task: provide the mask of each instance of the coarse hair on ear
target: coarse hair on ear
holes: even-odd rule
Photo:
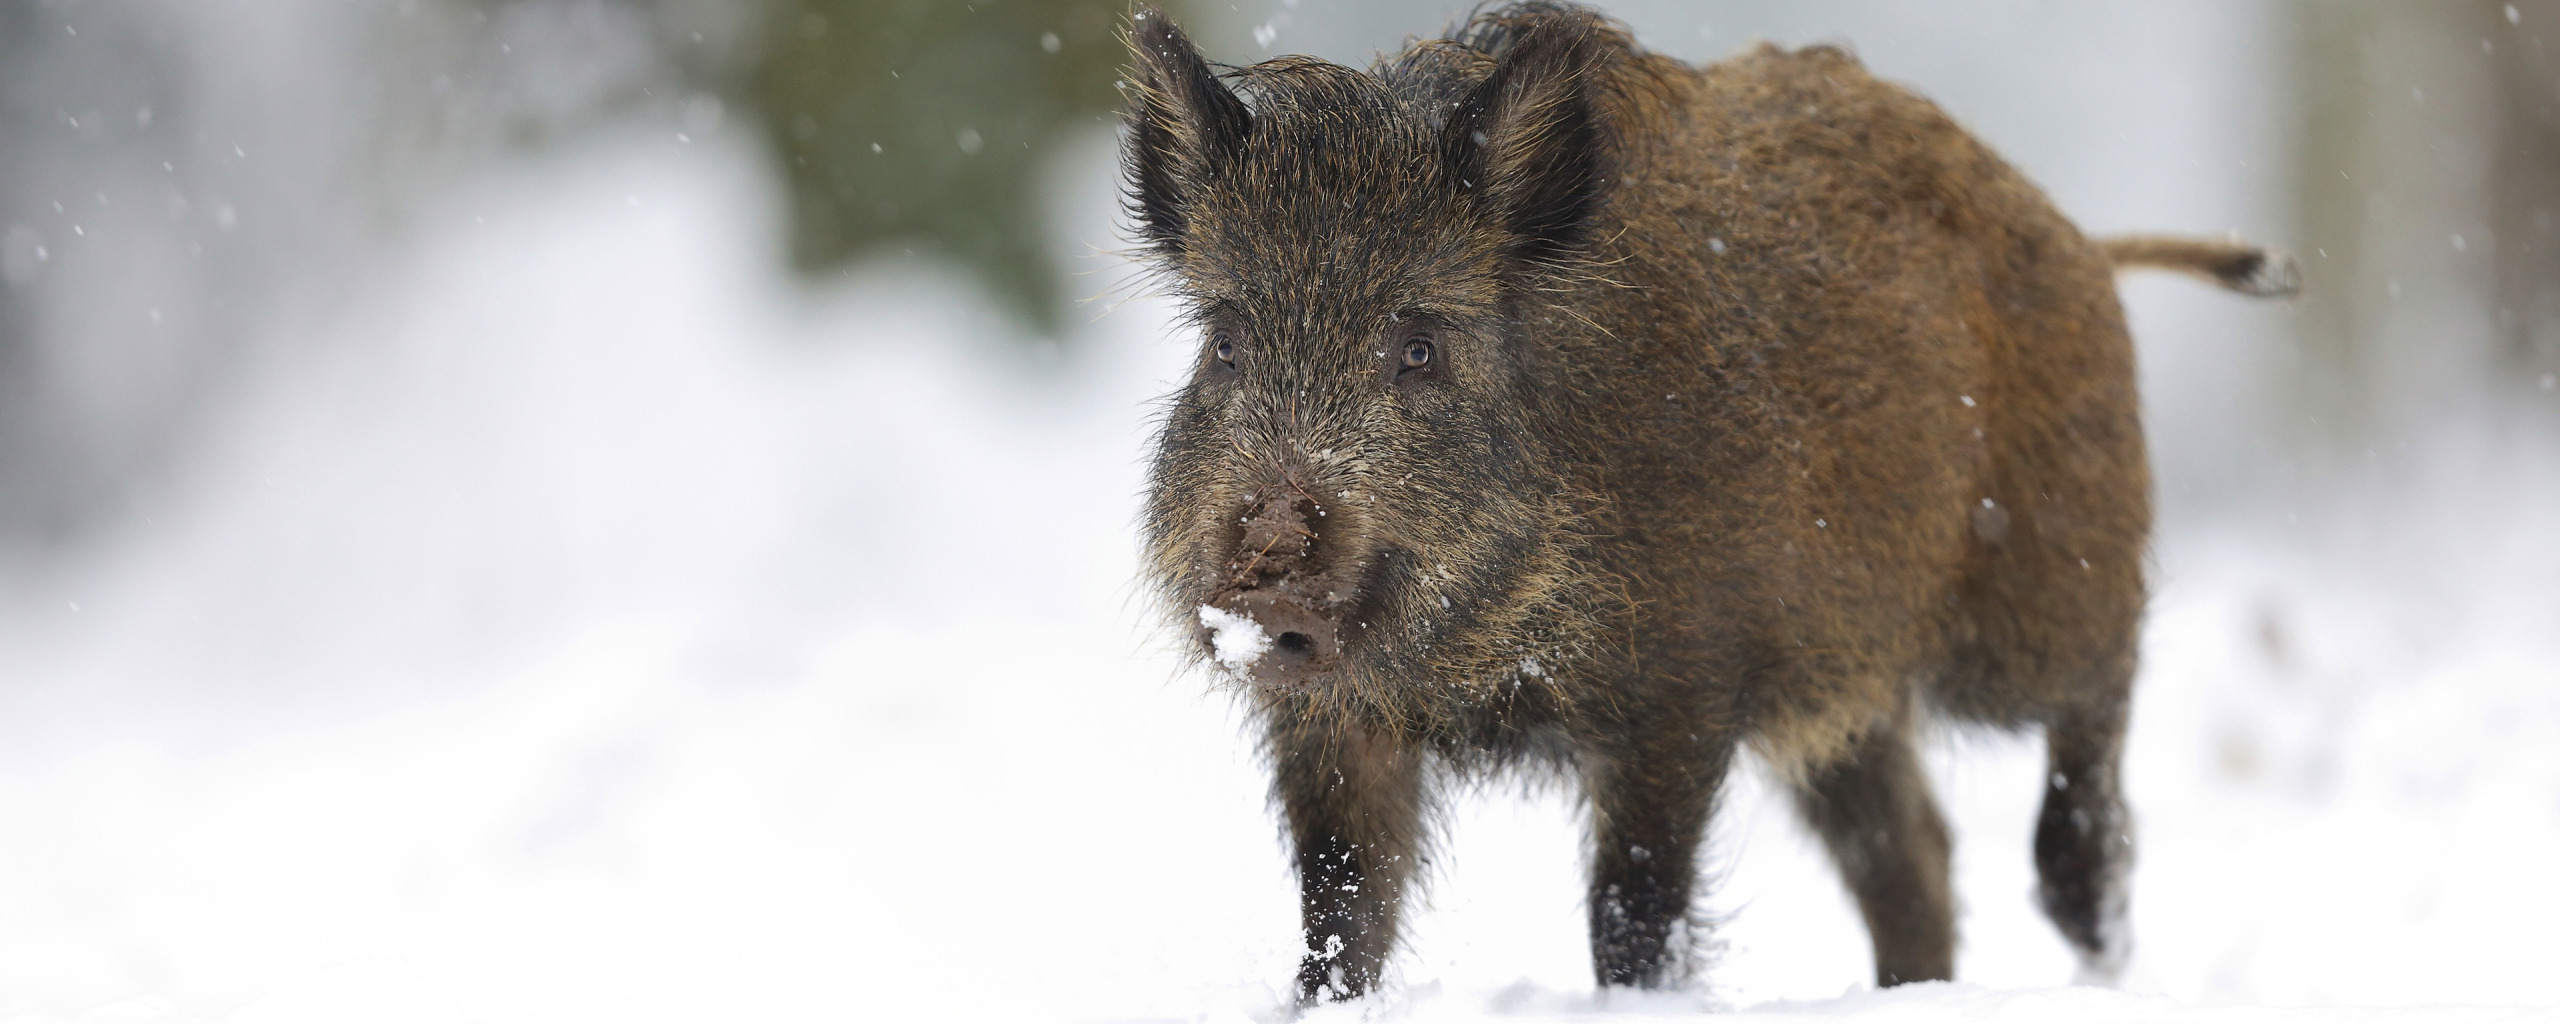
[[[1590,10],[1560,5],[1522,4],[1471,26],[1464,39],[1494,58],[1492,73],[1457,103],[1444,129],[1442,144],[1451,173],[1461,189],[1476,191],[1514,237],[1513,256],[1526,261],[1550,262],[1570,257],[1585,240],[1601,208],[1611,168],[1609,127],[1600,94],[1610,62],[1625,47],[1623,37]]]
[[[1128,190],[1124,206],[1145,245],[1163,257],[1177,257],[1183,252],[1192,201],[1218,168],[1242,150],[1253,117],[1243,102],[1224,85],[1181,30],[1158,9],[1142,4],[1132,12],[1128,35],[1132,63],[1123,84],[1129,103],[1123,165]]]

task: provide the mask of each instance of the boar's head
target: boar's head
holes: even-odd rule
[[[1159,11],[1134,14],[1125,166],[1128,212],[1148,257],[1187,306],[1196,349],[1188,380],[1168,400],[1152,467],[1146,523],[1151,581],[1169,611],[1194,635],[1193,651],[1268,694],[1310,695],[1398,719],[1423,710],[1427,692],[1457,696],[1539,683],[1594,634],[1595,573],[1580,556],[1592,504],[1559,432],[1575,420],[1571,368],[1542,364],[1538,333],[1571,316],[1549,297],[1598,274],[1589,252],[1608,189],[1608,124],[1600,90],[1613,29],[1589,17],[1515,32],[1493,23],[1462,39],[1420,45],[1366,73],[1307,57],[1216,73]]]

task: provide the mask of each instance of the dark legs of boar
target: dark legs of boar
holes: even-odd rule
[[[1300,1003],[1357,997],[1373,988],[1394,944],[1401,899],[1413,872],[1421,825],[1421,753],[1351,727],[1334,732],[1317,725],[1286,723],[1271,738],[1276,795],[1283,808],[1296,851],[1306,949],[1298,975]]]
[[[1878,986],[1951,978],[1954,941],[1949,873],[1949,839],[1905,729],[1889,726],[1875,729],[1839,762],[1815,770],[1795,794],[1802,815],[1824,842],[1858,903],[1871,936]]]
[[[1632,749],[1584,759],[1584,781],[1594,817],[1592,871],[1587,898],[1595,976],[1603,986],[1662,987],[1680,982],[1688,953],[1686,929],[1696,867],[1696,852],[1732,754],[1732,742],[1719,738],[1701,740],[1682,727],[1674,733],[1638,737]]]
[[[2129,820],[2122,799],[2119,769],[2125,725],[2125,706],[2120,698],[2100,709],[2059,714],[2047,727],[2048,765],[2045,795],[2033,844],[2039,874],[2038,903],[2079,954],[2083,982],[2112,982],[2130,950],[2123,919],[2126,905],[2126,879],[2132,852]]]

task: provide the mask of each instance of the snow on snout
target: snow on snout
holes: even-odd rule
[[[1212,631],[1213,660],[1232,671],[1242,672],[1254,664],[1271,645],[1271,639],[1258,622],[1249,616],[1227,612],[1208,605],[1199,607],[1199,618],[1203,626]]]

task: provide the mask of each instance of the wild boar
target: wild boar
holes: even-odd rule
[[[2085,239],[2031,184],[1924,98],[1874,78],[1840,49],[1766,47],[1702,68],[1643,51],[1620,27],[1576,5],[1528,2],[1478,14],[1445,38],[1414,43],[1364,72],[1302,56],[1215,70],[1158,10],[1133,13],[1124,165],[1131,227],[1198,330],[1190,378],[1166,402],[1144,516],[1148,580],[1196,657],[1231,679],[1257,717],[1303,890],[1302,1000],[1357,996],[1378,983],[1445,784],[1509,770],[1570,778],[1589,810],[1589,946],[1601,985],[1674,985],[1693,973],[1698,849],[1736,751],[1748,744],[1783,780],[1855,896],[1871,935],[1878,984],[1949,978],[1954,944],[1946,831],[1914,752],[1914,725],[1927,715],[2044,735],[2050,768],[2034,845],[2041,905],[2094,975],[2121,964],[2130,830],[2117,773],[2143,603],[2150,486],[2129,341],[2111,272],[2136,263],[2190,270],[2247,293],[2288,294],[2296,283],[2287,257],[2233,243]]]

